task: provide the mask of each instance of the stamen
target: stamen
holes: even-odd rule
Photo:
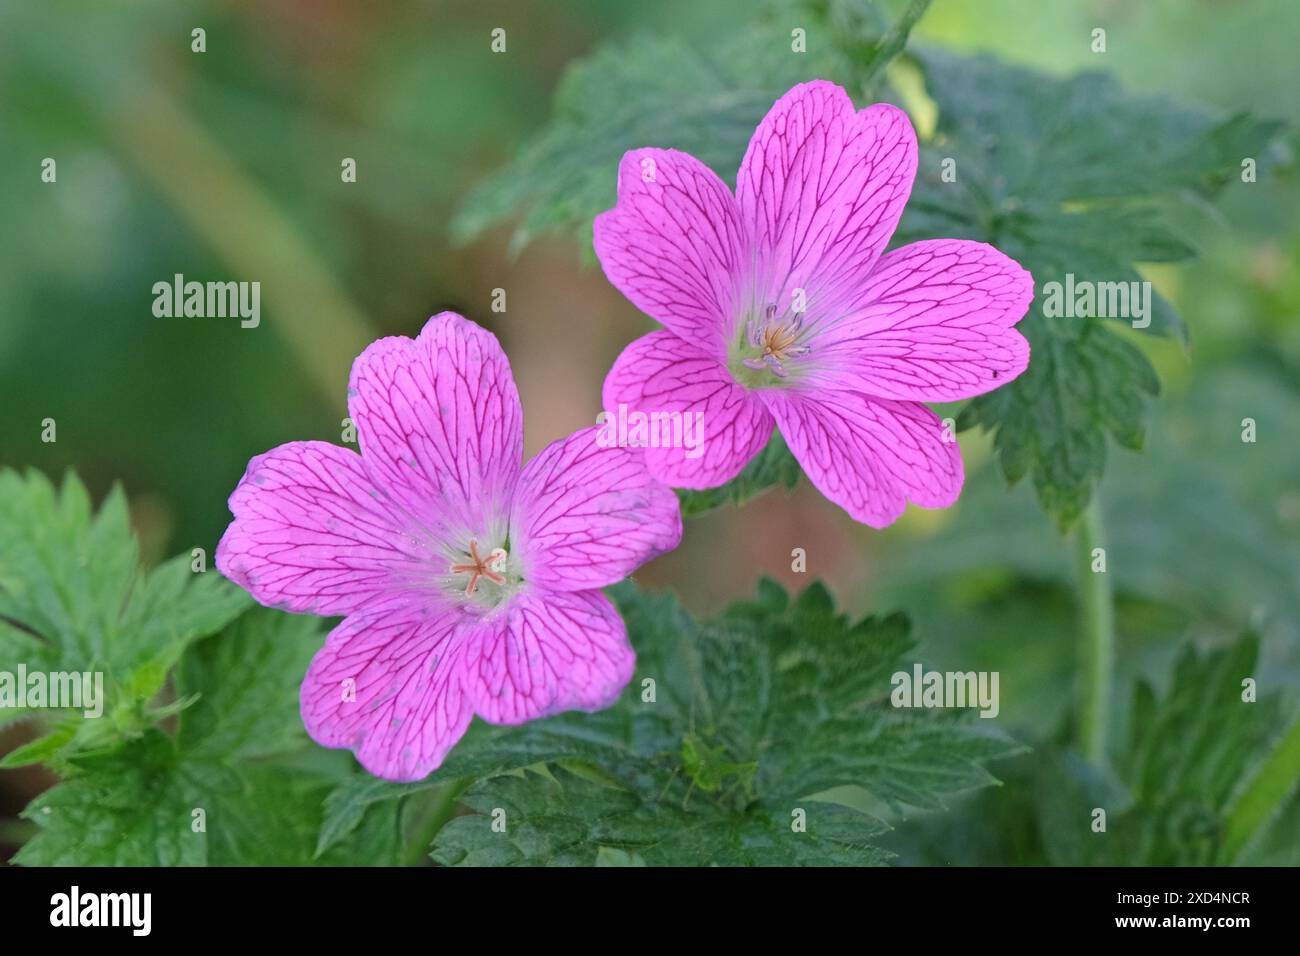
[[[453,564],[450,568],[451,574],[467,573],[471,575],[465,594],[470,595],[476,593],[479,579],[483,577],[499,585],[506,584],[503,574],[508,554],[504,549],[499,547],[490,552],[485,560],[479,556],[476,538],[469,541],[469,553],[472,563]]]
[[[797,313],[777,319],[777,305],[771,304],[765,307],[762,319],[753,318],[747,323],[746,337],[752,349],[759,350],[760,355],[747,357],[741,360],[745,367],[758,371],[768,370],[780,378],[786,378],[788,373],[784,363],[787,359],[796,358],[808,354],[810,350],[809,346],[796,344],[804,325],[804,316]]]

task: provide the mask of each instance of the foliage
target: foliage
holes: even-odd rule
[[[1300,862],[1300,723],[1295,719],[1300,623],[1298,458],[1285,438],[1296,407],[1297,200],[1277,122],[1133,93],[1109,74],[1059,75],[907,42],[928,3],[912,0],[891,22],[867,0],[772,0],[709,35],[665,28],[658,13],[569,63],[546,118],[506,166],[481,177],[481,160],[536,117],[550,66],[526,61],[512,28],[513,63],[483,53],[479,20],[403,46],[410,18],[391,14],[383,70],[310,76],[316,87],[357,93],[305,107],[281,63],[240,30],[239,14],[211,18],[212,53],[190,57],[184,22],[149,11],[97,23],[128,56],[105,61],[66,11],[0,13],[10,153],[60,156],[58,189],[16,176],[3,188],[13,224],[0,238],[12,267],[0,303],[17,321],[0,330],[15,421],[58,415],[61,443],[37,446],[25,425],[5,433],[4,449],[54,468],[75,460],[97,490],[116,472],[176,505],[179,539],[210,537],[226,516],[219,503],[246,457],[292,433],[332,437],[340,410],[322,415],[309,382],[340,402],[334,370],[379,333],[349,297],[394,316],[429,298],[429,264],[442,271],[439,303],[468,300],[481,269],[439,252],[453,199],[477,181],[449,228],[461,243],[513,222],[512,252],[546,233],[574,238],[590,263],[592,218],[614,203],[616,165],[625,150],[646,145],[687,150],[731,184],[753,127],[791,84],[819,77],[842,84],[860,105],[887,98],[910,111],[921,139],[920,173],[894,244],[947,235],[991,242],[1033,271],[1037,298],[1020,327],[1034,348],[1027,373],[957,409],[970,480],[956,509],[869,540],[888,543],[868,606],[907,607],[909,616],[849,618],[818,582],[793,597],[766,580],[755,598],[698,621],[672,596],[625,584],[613,590],[639,657],[635,680],[612,708],[505,729],[477,722],[437,774],[412,785],[379,781],[304,735],[297,689],[327,623],[258,608],[213,570],[195,573],[189,551],[145,572],[133,524],[152,555],[171,517],[149,524],[149,497],[111,489],[96,511],[82,481],[0,469],[0,669],[104,673],[104,712],[0,709],[36,736],[0,758],[0,771],[42,765],[60,780],[26,807],[23,865],[707,865],[718,864],[1295,865]],[[1085,762],[1073,747],[1077,605],[1061,538],[1102,488],[1118,645],[1112,728],[1104,766]],[[215,325],[132,326],[153,273],[217,274],[254,268],[281,295],[257,349]],[[889,675],[919,659],[939,668],[1001,672],[1001,720],[890,707]],[[1149,326],[1046,314],[1048,283],[1156,281]],[[779,435],[725,488],[679,493],[687,517],[796,485],[801,471]],[[1295,113],[1273,71],[1216,71],[1217,79],[1260,84],[1254,96],[1223,96]],[[189,412],[167,420],[157,396],[184,393],[231,428],[194,429]],[[155,387],[104,395],[101,375],[50,374],[98,361]],[[169,93],[131,67],[154,62],[188,80]],[[363,177],[340,191],[332,158],[357,152]],[[586,28],[557,31],[556,59],[586,47]],[[113,318],[107,337],[84,321],[86,301]],[[327,157],[312,176],[276,157]],[[1241,187],[1244,159],[1258,160],[1260,183]],[[202,364],[172,363],[201,336]],[[930,14],[970,26],[959,4]],[[159,440],[132,444],[149,414]],[[1239,38],[1248,15],[1215,17]],[[990,445],[1004,479],[978,466]],[[1242,700],[1244,678],[1258,680],[1259,702]],[[793,53],[792,27],[806,32],[807,53]],[[1259,442],[1241,440],[1244,418],[1258,424]],[[81,437],[65,442],[70,408]]]
[[[876,840],[888,825],[867,806],[888,818],[912,808],[940,808],[951,794],[994,782],[981,764],[1015,747],[968,716],[900,711],[889,703],[890,677],[913,646],[905,619],[897,615],[854,622],[836,612],[825,588],[816,583],[794,599],[767,580],[754,601],[734,605],[716,619],[697,624],[670,598],[622,585],[617,594],[639,656],[637,676],[617,706],[595,715],[566,715],[505,732],[479,735],[454,754],[440,774],[473,773],[484,776],[464,793],[472,813],[452,820],[438,835],[433,858],[448,864],[595,864],[617,859],[654,865],[879,864],[889,859]]]
[[[913,862],[1061,865],[1152,866],[1226,865],[1241,861],[1246,840],[1235,833],[1244,808],[1250,818],[1241,822],[1257,846],[1282,858],[1295,853],[1294,839],[1269,837],[1293,825],[1290,810],[1298,773],[1294,725],[1287,735],[1278,693],[1265,689],[1256,701],[1244,696],[1244,678],[1258,679],[1258,641],[1249,634],[1228,645],[1208,652],[1185,646],[1163,691],[1143,677],[1134,681],[1126,731],[1118,741],[1108,770],[1089,765],[1059,740],[1044,742],[1033,755],[998,767],[1008,780],[1001,799],[974,798],[961,812],[905,831],[895,846]],[[1264,774],[1277,781],[1262,813],[1244,806],[1243,797]],[[1095,811],[1105,810],[1104,831]],[[1276,682],[1259,680],[1263,689]]]
[[[1217,123],[1201,113],[1164,100],[1129,97],[1105,74],[1084,74],[1061,81],[984,57],[966,58],[932,50],[920,56],[928,91],[938,105],[938,128],[921,161],[921,172],[900,233],[907,240],[949,235],[989,242],[1019,261],[1035,276],[1036,302],[1019,327],[1032,344],[1030,369],[1009,385],[971,401],[957,421],[961,430],[977,425],[992,431],[1004,474],[1011,483],[1030,475],[1042,506],[1068,528],[1086,506],[1105,469],[1107,435],[1126,448],[1141,449],[1144,437],[1146,397],[1159,392],[1157,374],[1139,349],[1098,319],[1053,317],[1043,309],[1048,283],[1142,282],[1136,263],[1179,262],[1196,253],[1170,207],[1192,195],[1203,201],[1220,191],[1240,170],[1241,157],[1261,156],[1279,125],[1239,114]],[[1186,338],[1183,322],[1165,298],[1153,294],[1146,332]],[[955,159],[956,182],[941,182],[942,160]]]
[[[981,764],[1012,749],[1005,740],[953,716],[909,716],[888,703],[889,676],[913,645],[901,616],[853,622],[835,610],[825,587],[815,583],[795,600],[767,581],[755,601],[735,605],[717,620],[696,624],[673,598],[622,585],[616,592],[640,661],[639,676],[615,707],[594,715],[568,714],[518,728],[476,727],[435,776],[419,784],[396,785],[349,772],[350,758],[309,744],[298,716],[297,687],[324,635],[319,620],[258,608],[240,613],[248,602],[212,572],[194,573],[184,555],[149,575],[140,572],[120,492],[92,514],[83,488],[70,476],[59,494],[42,478],[3,472],[0,487],[7,491],[0,579],[5,621],[4,669],[94,670],[104,665],[114,689],[105,719],[61,714],[50,732],[4,758],[8,767],[44,762],[65,777],[23,812],[40,829],[15,858],[26,865],[196,865],[395,862],[433,836],[417,826],[422,815],[440,825],[439,805],[460,796],[469,812],[438,831],[435,857],[442,862],[881,863],[889,857],[873,841],[888,825],[862,807],[870,802],[887,815],[908,807],[937,808],[948,795],[993,782]],[[503,837],[490,827],[499,806],[510,821]]]

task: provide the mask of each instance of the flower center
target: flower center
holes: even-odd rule
[[[766,366],[771,367],[779,375],[785,374],[781,363],[787,358],[787,351],[794,347],[796,339],[796,331],[784,325],[765,328],[762,333],[762,354],[757,358],[747,358],[744,363],[751,368],[760,369]]]
[[[509,553],[503,548],[497,547],[484,556],[480,556],[477,539],[470,539],[468,547],[468,562],[452,564],[449,572],[454,575],[469,574],[468,583],[465,590],[467,597],[476,594],[480,579],[484,578],[498,585],[506,584],[505,571]]]
[[[777,305],[767,305],[762,315],[750,315],[742,325],[741,333],[732,349],[729,365],[737,380],[751,388],[772,385],[787,378],[790,372],[789,361],[809,354],[810,348],[801,342],[804,325],[802,314],[794,312],[778,316]]]

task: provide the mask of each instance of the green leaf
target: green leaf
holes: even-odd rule
[[[24,476],[7,469],[0,471],[0,635],[0,666],[25,663],[31,670],[82,672],[104,671],[111,704],[135,709],[159,691],[168,671],[191,641],[219,630],[251,603],[243,592],[215,572],[192,574],[188,558],[180,557],[147,574],[139,568],[137,547],[130,529],[125,496],[115,488],[95,514],[85,487],[70,473],[59,490],[35,470]]]
[[[644,859],[635,853],[610,847],[603,846],[598,849],[595,865],[599,867],[642,867],[646,865]]]
[[[1264,829],[1295,794],[1300,783],[1300,716],[1292,721],[1289,729],[1249,779],[1246,786],[1237,795],[1227,813],[1224,855],[1227,860],[1235,860],[1241,851]]]
[[[208,855],[205,835],[191,830],[192,812],[199,798],[184,777],[176,772],[176,753],[172,742],[159,731],[152,731],[112,753],[82,760],[83,773],[46,791],[25,809],[22,816],[37,823],[41,830],[16,853],[15,862],[27,866],[189,866],[205,864]]]
[[[472,865],[509,865],[523,863],[558,865],[593,864],[601,844],[623,849],[637,844],[634,819],[639,803],[635,795],[622,788],[598,784],[559,768],[546,776],[535,774],[508,775],[495,778],[491,787],[472,787],[463,800],[474,813],[451,820],[439,834],[434,859],[443,864]]]
[[[101,719],[84,719],[79,712],[72,723],[62,723],[58,731],[6,758],[9,767],[39,760],[55,768],[81,751],[98,751],[135,736],[165,714],[148,712],[147,704],[162,690],[168,673],[191,641],[220,629],[250,604],[246,594],[216,573],[193,574],[188,557],[179,557],[146,574],[139,566],[124,495],[115,488],[95,514],[84,486],[70,473],[59,490],[35,470],[24,475],[0,469],[0,669],[13,671],[21,664],[31,672],[102,673]],[[58,712],[38,709],[27,713],[49,719]]]
[[[1237,174],[1242,156],[1261,156],[1281,126],[1239,115],[1220,122],[1169,101],[1128,96],[1107,76],[1095,73],[1060,80],[993,60],[928,50],[918,56],[938,111],[938,129],[922,151],[920,173],[895,242],[941,237],[968,238],[991,243],[1031,270],[1037,294],[1028,316],[1018,326],[1032,345],[1030,370],[1005,387],[972,400],[958,421],[961,428],[977,425],[993,432],[1004,475],[1013,483],[1030,474],[1039,500],[1063,528],[1072,524],[1089,501],[1105,468],[1107,436],[1131,450],[1142,447],[1148,397],[1158,392],[1158,380],[1146,357],[1099,319],[1049,315],[1048,283],[1125,283],[1142,281],[1136,263],[1182,261],[1196,252],[1178,218],[1187,216],[1190,195],[1199,207]],[[1165,299],[1153,294],[1146,332],[1187,338],[1182,320]],[[943,161],[955,160],[956,181],[944,182]]]
[[[362,865],[396,862],[401,847],[397,805],[379,805],[319,848],[327,797],[354,774],[351,756],[315,746],[302,731],[297,692],[310,658],[323,640],[320,620],[256,607],[220,633],[189,648],[176,674],[177,689],[192,703],[182,711],[175,739],[154,728],[139,732],[124,743],[111,743],[99,751],[60,758],[68,778],[32,803],[23,814],[41,826],[17,860],[27,865]]]
[[[1291,867],[1300,866],[1300,798],[1294,797],[1283,806],[1275,819],[1244,846],[1241,853],[1234,858],[1234,864],[1242,866],[1282,866]]]
[[[1030,474],[1041,505],[1065,528],[1083,512],[1106,468],[1108,434],[1123,447],[1140,451],[1144,441],[1146,410],[1144,397],[1159,393],[1159,379],[1143,354],[1136,347],[1097,324],[1087,325],[1072,343],[1054,333],[1055,320],[1043,318],[1041,322],[1027,320],[1019,326],[1031,343],[1032,357],[1028,370],[1009,385],[971,401],[956,419],[960,431],[977,425],[994,432],[994,443],[1005,479],[1012,485]]]
[[[65,720],[57,729],[11,751],[0,760],[0,769],[13,769],[43,763],[53,762],[59,754],[75,736],[77,727],[75,720]]]
[[[1151,865],[1201,862],[1208,864],[1224,862],[1224,818],[1231,799],[1264,755],[1278,718],[1277,701],[1271,696],[1252,703],[1243,700],[1243,680],[1255,675],[1259,641],[1248,635],[1230,647],[1202,654],[1188,647],[1177,662],[1169,691],[1161,698],[1149,684],[1140,683],[1135,691],[1128,748],[1117,761],[1117,771],[1132,793],[1142,839],[1139,848]]]
[[[391,810],[395,811],[400,801],[413,794],[429,790],[442,785],[441,780],[402,784],[359,773],[351,776],[329,794],[324,803],[324,814],[317,838],[315,856],[319,857],[337,845],[357,830],[372,807],[388,804]]]
[[[677,39],[643,36],[598,48],[591,56],[570,67],[559,84],[551,121],[523,146],[513,163],[486,179],[471,195],[451,223],[453,238],[466,242],[503,219],[520,218],[511,246],[516,251],[539,234],[558,230],[576,236],[584,250],[590,250],[592,219],[615,203],[617,166],[625,151],[646,146],[679,149],[694,155],[732,183],[753,130],[778,97],[795,84],[812,79],[830,79],[860,90],[897,54],[927,4],[914,2],[890,31],[869,5],[853,0],[767,4],[766,16],[719,38],[706,49],[696,49]],[[794,53],[791,42],[791,24],[807,30],[807,52]]]
[[[1281,436],[1295,407],[1295,396],[1284,374],[1258,365],[1229,372],[1205,370],[1194,389],[1176,391],[1154,409],[1145,456],[1124,456],[1111,464],[1103,488],[1108,567],[1117,591],[1122,667],[1134,666],[1161,641],[1180,638],[1190,618],[1216,622],[1230,635],[1251,618],[1273,647],[1289,647],[1300,639],[1300,541],[1286,504],[1300,482],[1300,459],[1286,441],[1241,442],[1240,409],[1248,409],[1263,435]],[[956,646],[980,647],[985,668],[1001,670],[1006,717],[1014,713],[1027,727],[1052,723],[1020,709],[1033,698],[1052,705],[1053,713],[1067,700],[1076,658],[1069,642],[1038,640],[1037,634],[1073,634],[1075,575],[1055,529],[1034,506],[1033,493],[1027,486],[1007,491],[998,475],[985,469],[970,474],[959,505],[932,537],[899,540],[878,580],[877,600],[914,609],[918,626]],[[1037,670],[1013,690],[1011,670],[1035,660],[1054,673]],[[1276,654],[1272,669],[1287,668],[1289,657]],[[1055,582],[1060,585],[1046,603],[1042,589]],[[1294,663],[1278,676],[1296,680]],[[1033,588],[1012,586],[1017,579],[1034,583]],[[1150,616],[1156,614],[1172,618],[1164,625]]]
[[[278,762],[240,766],[237,776],[237,786],[223,787],[215,783],[204,791],[209,802],[208,821],[209,866],[224,866],[393,865],[400,848],[397,806],[380,806],[345,839],[338,840],[327,852],[317,853],[318,834],[324,821],[323,803],[339,778],[338,772],[316,773],[287,768]]]
[[[179,745],[189,758],[222,760],[262,757],[303,746],[307,741],[297,706],[298,690],[314,653],[321,645],[321,624],[318,618],[285,614],[258,608],[243,615],[219,637],[201,642],[188,651],[175,679],[179,696],[197,695],[197,703],[182,714],[178,734]]]
[[[912,646],[905,619],[897,615],[854,622],[837,612],[825,587],[815,584],[794,600],[768,580],[754,601],[734,605],[714,620],[695,623],[670,595],[644,593],[627,583],[614,590],[638,655],[638,670],[628,691],[614,707],[592,715],[564,715],[517,728],[471,732],[439,774],[462,775],[471,766],[488,774],[465,791],[464,802],[473,812],[448,822],[435,837],[433,859],[449,864],[584,864],[632,859],[651,865],[801,863],[879,864],[889,857],[876,840],[888,827],[872,810],[898,815],[910,807],[941,807],[946,796],[993,782],[982,762],[1016,750],[1006,739],[962,715],[929,713],[916,716],[890,706],[890,678]]]
[[[400,846],[396,807],[381,807],[321,848],[317,841],[326,817],[325,799],[345,780],[351,779],[353,760],[345,753],[321,749],[306,737],[299,712],[299,688],[312,657],[324,638],[321,619],[256,608],[241,617],[223,633],[194,645],[187,653],[175,677],[178,693],[195,696],[196,702],[181,715],[177,743],[181,757],[180,771],[203,793],[211,865],[256,865],[365,864],[394,861]]]
[[[1259,642],[1247,635],[1230,646],[1204,653],[1188,646],[1176,662],[1168,689],[1161,695],[1149,682],[1139,681],[1134,691],[1127,738],[1114,759],[1114,778],[1061,770],[1065,762],[1039,770],[1037,803],[1042,841],[1051,863],[1154,866],[1223,865],[1231,863],[1249,836],[1230,825],[1237,796],[1251,793],[1247,785],[1267,763],[1280,712],[1276,696],[1263,696],[1256,702],[1243,701],[1243,679],[1254,676]],[[1090,832],[1093,807],[1107,810],[1106,833]],[[1266,822],[1261,813],[1251,820],[1251,833]],[[1288,793],[1286,788],[1272,794],[1274,806]]]
[[[0,471],[0,615],[49,643],[51,662],[103,666],[107,661],[123,598],[130,593],[137,574],[137,550],[129,529],[125,496],[116,488],[95,516],[85,487],[71,473],[57,492],[45,477],[34,471],[24,477],[8,469]]]
[[[146,661],[147,665],[168,672],[179,659],[182,652],[195,640],[218,632],[251,605],[248,595],[213,569],[200,573],[192,572],[190,555],[182,554],[160,565],[146,575],[142,574],[123,612],[115,638],[116,651],[123,660]]]
[[[0,618],[0,670],[15,671],[17,663],[25,663],[29,670],[49,671],[48,663],[52,655],[52,649],[48,643]],[[7,706],[0,708],[0,727],[30,717],[34,712],[25,707]]]
[[[757,807],[734,814],[712,803],[648,806],[628,790],[594,782],[560,768],[547,775],[528,773],[493,778],[492,786],[475,788],[466,796],[472,813],[455,818],[441,830],[433,858],[444,865],[481,866],[530,865],[882,865],[889,856],[870,842],[887,828],[877,820],[842,805],[811,800],[783,815]]]

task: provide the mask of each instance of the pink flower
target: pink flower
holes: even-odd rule
[[[313,660],[301,690],[301,711],[308,731],[322,746],[351,748],[370,772],[395,780],[420,779],[438,767],[476,713],[491,723],[516,724],[569,709],[595,710],[612,704],[631,677],[635,660],[621,617],[600,590],[681,541],[681,519],[675,494],[647,474],[640,451],[599,447],[592,427],[552,444],[522,468],[522,410],[509,365],[494,336],[452,312],[432,317],[416,340],[396,336],[375,341],[353,364],[348,395],[363,453],[316,441],[288,443],[253,459],[229,502],[234,517],[217,550],[218,569],[264,604],[299,613],[346,616]]]
[[[672,150],[640,149],[626,153],[619,168],[618,204],[595,219],[595,249],[607,276],[636,306],[666,326],[631,343],[612,367],[604,386],[604,408],[702,414],[706,441],[688,457],[680,447],[648,447],[645,452],[651,473],[673,487],[710,488],[734,478],[778,428],[813,484],[857,520],[880,528],[894,522],[909,501],[924,507],[948,507],[959,495],[964,473],[957,444],[923,403],[969,398],[1004,384],[1026,370],[1029,344],[1014,328],[1033,298],[1032,276],[992,246],[953,238],[913,243],[882,256],[907,201],[917,166],[917,138],[904,112],[882,103],[857,112],[841,87],[820,81],[795,86],[777,102],[755,131],[739,170],[734,197],[719,177],[692,156]]]

